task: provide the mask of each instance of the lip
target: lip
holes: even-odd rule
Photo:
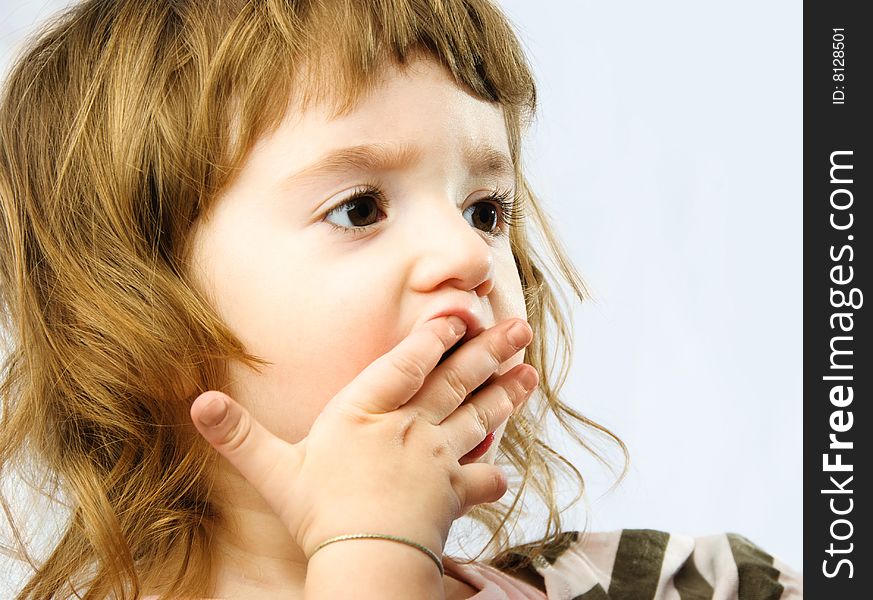
[[[463,307],[456,307],[443,310],[429,319],[432,319],[447,316],[456,316],[464,321],[466,325],[466,330],[464,336],[447,350],[443,354],[438,362],[438,365],[442,364],[448,358],[467,341],[477,336],[485,330],[481,320],[472,309]]]
[[[438,312],[427,319],[428,321],[439,317],[456,316],[464,321],[466,325],[466,332],[456,345],[456,347],[461,345],[480,334],[486,329],[481,318],[469,307],[462,307],[458,306],[445,309]]]
[[[461,458],[460,461],[465,461],[465,464],[477,460],[486,454],[494,442],[495,434],[490,431],[480,444]]]

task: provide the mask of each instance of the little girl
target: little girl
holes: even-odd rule
[[[550,259],[581,301],[587,294],[520,170],[520,141],[536,107],[533,77],[507,20],[489,0],[88,0],[70,8],[38,36],[10,72],[0,110],[0,295],[9,345],[1,383],[0,469],[40,467],[68,505],[70,520],[45,557],[28,557],[34,570],[16,597],[24,598],[416,598],[799,598],[800,577],[743,538],[732,534],[695,538],[643,530],[591,535],[564,528],[556,503],[557,466],[582,475],[544,442],[544,421],[550,412],[581,445],[576,425],[625,447],[615,436],[561,403],[547,331],[566,361],[571,342],[566,318],[545,268]],[[462,561],[442,554],[452,525],[466,514],[492,532],[488,561]],[[509,535],[529,486],[550,509],[546,536],[530,544],[512,544]],[[529,244],[533,233],[546,244],[543,257]]]

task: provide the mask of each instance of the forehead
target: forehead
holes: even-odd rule
[[[310,178],[335,172],[350,166],[363,170],[378,165],[385,168],[402,168],[416,162],[427,149],[452,155],[465,162],[475,171],[510,175],[515,170],[510,155],[504,111],[499,104],[480,100],[457,84],[440,64],[431,59],[418,59],[403,67],[393,64],[385,66],[376,81],[348,110],[338,111],[330,101],[306,104],[293,97],[283,118],[276,129],[258,143],[254,153],[281,153],[298,166],[309,165],[299,172],[299,178]]]

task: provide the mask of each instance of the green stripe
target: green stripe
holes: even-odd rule
[[[665,552],[669,538],[669,533],[651,530],[622,530],[612,572],[612,576],[608,591],[609,597],[625,600],[652,600],[655,596],[663,562]]]
[[[739,579],[738,600],[779,600],[784,590],[783,586],[778,583],[779,570],[773,567],[773,557],[762,550],[747,539],[737,534],[730,533],[726,534],[737,568]]]
[[[700,573],[694,563],[694,554],[691,554],[680,568],[674,578],[674,585],[679,594],[681,600],[712,600],[714,592],[713,588]]]
[[[581,595],[576,596],[571,600],[610,600],[610,597],[603,589],[598,583],[593,588]]]
[[[578,542],[580,535],[579,531],[565,531],[556,535],[548,542],[542,545],[541,554],[552,566],[560,556],[571,546]]]

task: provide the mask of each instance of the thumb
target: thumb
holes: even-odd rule
[[[286,455],[285,461],[290,459],[294,452],[292,447],[268,431],[252,417],[248,411],[227,395],[216,391],[209,391],[200,395],[192,404],[190,414],[193,422],[199,433],[224,457],[268,500],[275,475],[274,467],[281,462],[280,456]]]

